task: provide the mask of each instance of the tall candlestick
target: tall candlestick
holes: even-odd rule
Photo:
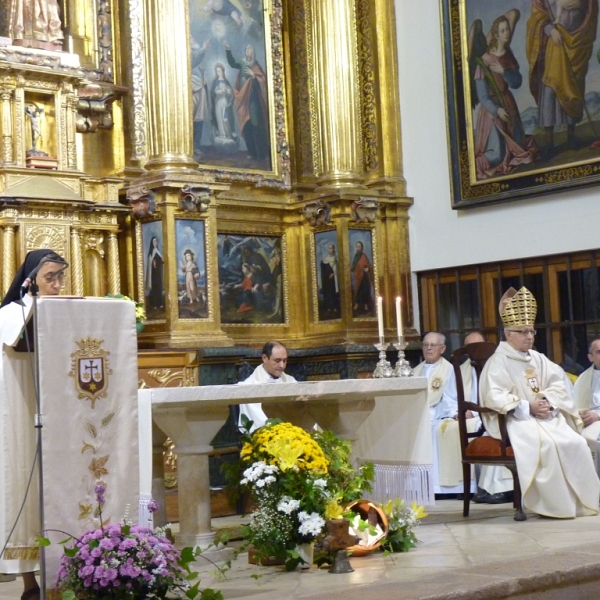
[[[383,341],[384,333],[383,317],[382,302],[382,298],[380,295],[377,299],[377,314],[378,320],[379,338]]]
[[[401,340],[403,336],[403,325],[402,320],[401,301],[401,297],[396,297],[396,312],[397,330],[398,340]]]

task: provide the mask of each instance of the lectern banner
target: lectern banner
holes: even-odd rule
[[[106,490],[101,516],[103,524],[121,521],[128,510],[131,521],[137,522],[138,494],[137,353],[135,306],[131,301],[94,298],[76,299],[43,298],[38,301],[38,343],[41,399],[43,422],[43,450],[45,530],[60,530],[76,536],[100,526],[100,515],[96,498],[95,485],[102,484]],[[63,546],[54,544],[47,549],[46,560],[49,587],[53,587]],[[64,539],[64,534],[49,533],[48,537],[54,541]]]

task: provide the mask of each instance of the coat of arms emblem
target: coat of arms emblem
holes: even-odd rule
[[[539,392],[539,382],[536,371],[532,368],[527,368],[524,374],[528,384],[531,389],[535,393]]]
[[[443,381],[442,379],[438,377],[434,377],[431,382],[431,387],[432,391],[437,391],[442,387]]]
[[[112,373],[108,365],[108,358],[109,352],[101,348],[102,340],[86,338],[76,342],[80,349],[71,354],[72,362],[69,376],[73,377],[79,399],[88,398],[91,402],[91,407],[95,409],[95,403],[98,398],[106,398],[109,378]]]

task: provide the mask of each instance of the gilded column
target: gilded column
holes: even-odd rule
[[[398,68],[395,8],[394,0],[373,0],[375,7],[375,25],[377,49],[380,104],[381,137],[380,160],[383,166],[383,176],[385,181],[395,183],[397,187],[395,192],[400,195],[406,195],[406,182],[403,175],[400,106],[398,82]]]
[[[3,274],[2,281],[3,295],[6,294],[15,275],[15,225],[4,225],[3,230],[3,250],[2,273]]]
[[[73,295],[84,296],[84,277],[83,270],[82,247],[81,234],[80,230],[76,228],[71,228],[71,283],[72,291]]]
[[[316,165],[319,186],[331,188],[355,187],[363,182],[363,171],[357,39],[355,5],[351,0],[307,0],[312,6],[307,13],[312,41],[312,50],[311,54],[313,85],[311,104],[316,118],[316,133],[313,137],[313,145],[318,143],[319,151],[312,153],[320,158]]]
[[[147,114],[147,130],[149,138],[149,160],[144,167],[150,170],[170,169],[183,167],[192,168],[198,166],[192,158],[192,136],[190,80],[190,60],[189,56],[186,13],[186,2],[167,0],[144,0],[144,41],[146,70]]]
[[[116,233],[112,231],[108,233],[108,283],[109,293],[114,294],[120,294],[120,289],[119,258],[118,242]]]
[[[2,161],[5,165],[14,164],[13,141],[13,123],[11,107],[12,90],[3,89],[1,93],[2,103]]]

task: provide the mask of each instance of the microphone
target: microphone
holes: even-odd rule
[[[32,282],[35,278],[41,267],[43,263],[42,264],[38,264],[29,274],[27,278],[26,278],[21,286],[21,289],[22,295],[27,292],[28,289]]]

